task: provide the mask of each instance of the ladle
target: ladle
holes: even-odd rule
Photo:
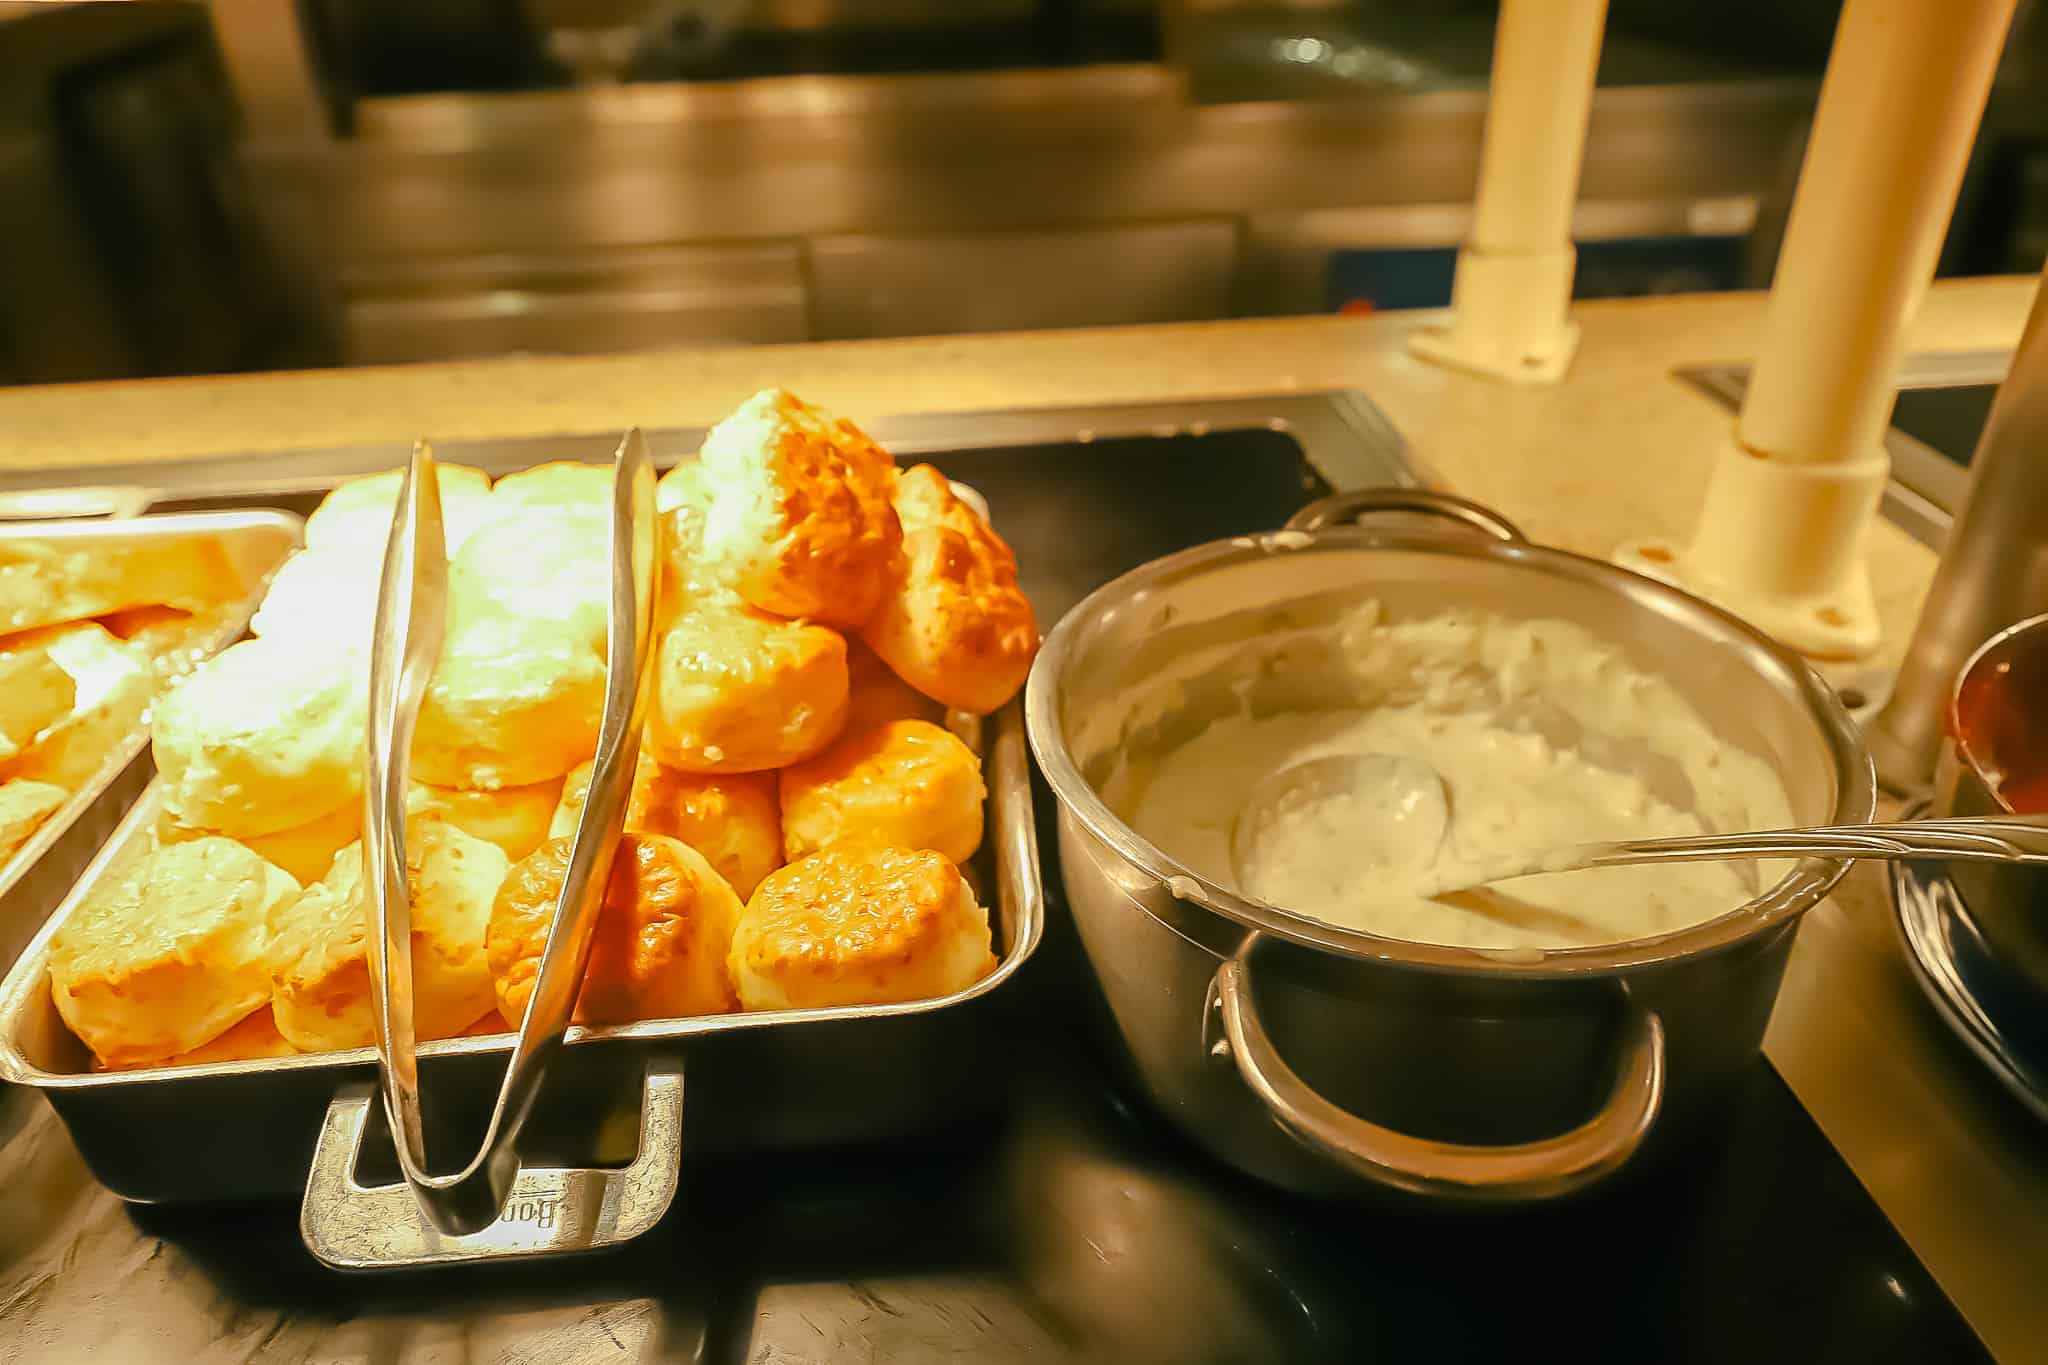
[[[1329,801],[1345,801],[1358,814],[1357,833],[1375,868],[1392,877],[1412,873],[1416,895],[1429,898],[1526,875],[1649,863],[1809,857],[1896,860],[1927,859],[2048,866],[2048,815],[1979,817],[1824,826],[1577,844],[1534,854],[1513,855],[1456,880],[1433,880],[1423,875],[1434,863],[1449,823],[1449,802],[1442,777],[1429,764],[1409,757],[1371,752],[1321,756],[1274,771],[1255,785],[1233,819],[1230,832],[1231,865],[1239,886],[1253,895],[1259,845],[1279,816]]]

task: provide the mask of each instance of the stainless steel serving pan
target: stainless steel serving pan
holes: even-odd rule
[[[1734,618],[1676,590],[1606,564],[1530,544],[1492,512],[1442,495],[1394,488],[1341,495],[1309,508],[1283,532],[1199,546],[1135,569],[1077,605],[1049,636],[1026,691],[1032,743],[1060,806],[1060,868],[1081,938],[1141,1082],[1162,1111],[1220,1158],[1276,1183],[1307,1190],[1505,1204],[1555,1198],[1588,1188],[1651,1151],[1687,1140],[1755,1060],[1800,916],[1825,896],[1847,864],[1809,859],[1745,905],[1677,932],[1607,946],[1492,953],[1386,938],[1275,909],[1201,878],[1133,830],[1100,794],[1116,767],[1189,735],[1221,711],[1252,705],[1314,710],[1319,676],[1312,653],[1286,643],[1368,598],[1399,619],[1460,607],[1578,623],[1672,681],[1721,736],[1774,764],[1799,822],[1867,820],[1875,803],[1872,765],[1840,703],[1807,665]],[[1144,710],[1145,680],[1225,648],[1255,659],[1272,695],[1231,691],[1252,669],[1184,680],[1167,715]],[[1339,524],[1363,514],[1393,512],[1406,523]]]
[[[94,888],[148,846],[157,803],[148,791],[0,985],[0,1078],[42,1091],[65,1124],[94,1174],[121,1197],[142,1202],[242,1199],[303,1192],[302,1231],[313,1253],[336,1267],[371,1268],[580,1250],[629,1239],[658,1221],[679,1184],[685,1071],[693,1096],[687,1139],[692,1153],[814,1145],[886,1138],[972,1116],[996,1093],[1002,1078],[977,1020],[1037,948],[1043,927],[1042,893],[1020,707],[1015,701],[981,725],[989,792],[988,837],[970,872],[990,907],[999,966],[974,987],[941,999],[880,1006],[713,1016],[571,1030],[528,1132],[527,1166],[498,1225],[467,1238],[436,1235],[399,1179],[375,1094],[375,1050],[100,1074],[50,1003],[46,960],[51,933]],[[473,1147],[504,1067],[510,1035],[445,1039],[419,1047],[423,1091],[448,1102],[425,1115],[431,1150]]]
[[[150,735],[146,720],[106,755],[100,769],[67,800],[12,857],[0,864],[0,964],[10,963],[69,890],[155,772],[149,753]],[[32,541],[103,547],[113,552],[142,545],[203,538],[220,543],[236,580],[236,597],[216,627],[194,643],[201,658],[217,652],[242,637],[273,573],[302,541],[302,519],[287,512],[253,510],[172,514],[97,520],[0,522],[0,543]]]

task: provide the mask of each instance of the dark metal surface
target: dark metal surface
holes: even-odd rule
[[[1901,391],[1893,416],[1893,425],[1961,466],[1968,467],[1988,418],[1999,383],[1995,379],[1946,387]]]
[[[1939,863],[1901,863],[1887,870],[1894,912],[1912,973],[1938,1014],[2014,1096],[2036,1115],[2048,1120],[2048,1015],[2040,990],[2003,962],[1979,931],[1946,869]]]
[[[1773,1072],[1754,1066],[1723,1128],[1652,1181],[1581,1206],[1507,1218],[1408,1217],[1280,1196],[1200,1157],[1129,1096],[1061,906],[1045,947],[999,1004],[1001,1049],[953,1059],[961,1083],[999,1073],[1008,1099],[1001,1111],[927,1140],[691,1162],[677,1209],[643,1241],[616,1254],[552,1265],[355,1278],[320,1269],[300,1246],[291,1203],[176,1209],[127,1207],[96,1185],[41,1098],[20,1089],[0,1090],[0,1185],[12,1196],[0,1232],[0,1354],[18,1362],[533,1361],[1069,1360],[1151,1362],[1557,1358],[1588,1360],[1921,1362],[1983,1359],[1981,1349]],[[1274,526],[1321,487],[1298,445],[1278,434],[1235,432],[942,457],[941,468],[986,492],[1048,620],[1106,577],[1179,545]],[[744,1058],[726,1080],[735,1102],[779,1085],[771,1058]],[[701,1104],[687,1118],[686,1148],[724,1120]]]
[[[249,182],[237,163],[235,102],[202,6],[144,0],[126,5],[11,5],[0,49],[0,249],[12,265],[0,275],[0,383],[44,382],[282,367],[303,363],[325,350],[303,309],[302,281],[289,275],[256,219]]]
[[[807,339],[1324,311],[1323,278],[1339,251],[1399,245],[1453,247],[1466,230],[1486,97],[1481,89],[1433,89],[1336,99],[1196,103],[1173,67],[1138,63],[1059,69],[894,76],[789,76],[725,83],[644,83],[527,93],[393,96],[358,101],[350,137],[250,139],[242,161],[279,240],[332,297],[350,363],[522,350],[581,351],[618,347],[621,319],[639,345]],[[1582,178],[1582,236],[1724,236],[1745,232],[1813,104],[1809,79],[1602,88],[1595,97]]]
[[[1047,969],[1017,1019],[1013,1113],[939,1143],[851,1151],[799,1163],[765,1158],[686,1169],[679,1207],[638,1246],[593,1260],[433,1275],[349,1277],[320,1269],[299,1245],[290,1208],[156,1209],[126,1207],[95,1187],[32,1096],[0,1095],[0,1177],[17,1193],[0,1263],[0,1330],[16,1362],[527,1361],[1028,1361],[1501,1360],[1531,1352],[1584,1360],[1924,1362],[1983,1359],[1975,1343],[1772,1072],[1757,1066],[1720,1142],[1662,1180],[1577,1209],[1511,1218],[1400,1217],[1277,1196],[1195,1156],[1125,1100],[1093,1059],[1070,977]]]

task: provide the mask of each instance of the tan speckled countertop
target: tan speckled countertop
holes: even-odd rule
[[[1405,352],[1405,333],[1436,314],[1327,317],[987,336],[483,361],[249,376],[0,389],[0,467],[133,460],[222,452],[392,442],[395,459],[416,435],[458,439],[710,423],[758,387],[780,383],[850,415],[1150,401],[1348,387],[1360,388],[1387,413],[1427,470],[1449,487],[1495,505],[1540,540],[1601,555],[1628,534],[1682,534],[1696,509],[1713,447],[1729,420],[1724,409],[1671,376],[1677,367],[1744,360],[1754,352],[1764,310],[1760,294],[1586,303],[1578,309],[1584,340],[1569,379],[1557,388],[1513,389],[1417,362]],[[1938,283],[1908,335],[1913,350],[1983,350],[2013,345],[2031,298],[2032,278]],[[1873,572],[1891,638],[1907,630],[1931,557],[1886,525],[1873,542]]]
[[[1755,352],[1765,310],[1759,294],[1583,304],[1581,348],[1567,382],[1553,388],[1515,390],[1411,360],[1404,336],[1436,314],[1328,317],[1014,335],[490,361],[226,378],[0,389],[0,468],[390,442],[395,464],[414,437],[488,438],[710,423],[755,389],[780,383],[851,416],[1207,398],[1339,388],[1360,389],[1388,415],[1430,480],[1498,507],[1539,540],[1602,556],[1625,536],[1687,533],[1729,412],[1672,375],[1680,367],[1744,361]],[[2042,1328],[2035,1268],[2048,1253],[2048,1164],[2040,1160],[2039,1127],[1989,1080],[1919,997],[1897,944],[1879,871],[1863,868],[1805,921],[1766,1046],[1771,1059],[1992,1352],[2017,1359],[2038,1350]],[[2033,297],[2031,278],[1937,283],[1907,337],[1913,351],[1983,351],[2013,346]],[[1934,560],[1928,551],[1885,523],[1874,528],[1869,557],[1891,655],[1902,646]]]

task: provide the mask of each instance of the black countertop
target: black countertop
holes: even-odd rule
[[[1090,1001],[1069,927],[1062,926],[1014,990],[987,1060],[1015,1077],[1005,1111],[954,1130],[878,1147],[687,1165],[677,1209],[647,1238],[618,1252],[560,1263],[352,1277],[321,1268],[299,1244],[295,1206],[129,1207],[95,1186],[41,1098],[15,1090],[0,1098],[0,1178],[16,1195],[0,1254],[0,1340],[18,1361],[582,1360],[1201,1361],[1555,1358],[1587,1360],[1924,1362],[1986,1358],[1966,1328],[1769,1066],[1759,1061],[1724,1128],[1664,1170],[1572,1207],[1511,1215],[1429,1214],[1317,1203],[1268,1191],[1201,1156],[1130,1096]]]
[[[874,1147],[687,1163],[676,1209],[639,1244],[584,1260],[357,1277],[322,1269],[299,1244],[296,1206],[129,1207],[97,1186],[39,1095],[0,1090],[0,1184],[12,1197],[0,1234],[0,1353],[14,1361],[863,1360],[1091,1361],[1428,1360],[1928,1361],[1984,1359],[1975,1339],[1767,1063],[1759,1061],[1722,1125],[1668,1165],[1572,1206],[1516,1214],[1426,1213],[1306,1201],[1257,1186],[1196,1152],[1133,1096],[1062,906],[1051,838],[1044,839],[1052,916],[1046,944],[995,1010],[980,1064],[1009,1080],[1003,1105],[951,1129]],[[1321,486],[1284,433],[1252,431],[990,452],[937,462],[987,493],[1047,620],[1113,573],[1180,544],[1272,527]]]

